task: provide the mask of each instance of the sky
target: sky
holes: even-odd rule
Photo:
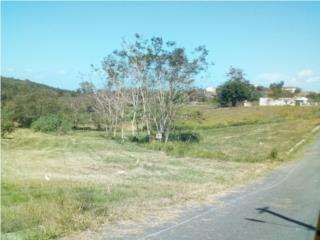
[[[120,48],[122,39],[131,40],[136,32],[147,38],[159,36],[166,40],[173,40],[189,51],[200,45],[205,45],[209,51],[209,61],[215,64],[201,77],[197,78],[195,85],[199,87],[218,86],[227,80],[226,74],[231,66],[243,69],[248,79],[254,84],[266,86],[273,82],[285,81],[285,85],[299,87],[305,90],[320,91],[320,2],[79,2],[23,2],[1,1],[1,75],[22,79],[26,79],[56,87],[68,89],[78,89],[80,81],[89,79],[98,85],[102,84],[102,80],[90,75],[90,65],[100,66],[102,59],[114,50]]]

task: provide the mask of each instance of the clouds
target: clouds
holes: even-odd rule
[[[309,78],[315,76],[314,72],[312,70],[308,69],[304,70],[300,70],[302,71],[298,72],[297,76],[300,78]]]
[[[295,79],[294,79],[296,82],[310,84],[316,84],[320,85],[320,74],[317,74],[311,70],[307,69],[308,70],[303,70],[299,72],[298,73]]]
[[[320,89],[320,74],[317,73],[310,69],[303,69],[293,75],[288,75],[280,73],[263,73],[259,75],[258,75],[257,79],[255,83],[260,85],[267,86],[271,83],[277,82],[284,81],[286,86],[294,86],[299,87],[305,90],[315,90],[319,91]]]

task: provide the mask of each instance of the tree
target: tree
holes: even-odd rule
[[[320,93],[312,92],[310,92],[307,96],[308,98],[315,102],[320,102]]]
[[[114,51],[103,60],[101,72],[103,72],[106,78],[106,87],[102,90],[96,92],[96,107],[99,111],[105,120],[106,128],[113,131],[114,136],[120,128],[121,132],[121,137],[124,138],[124,122],[131,118],[132,136],[137,132],[135,130],[138,117],[145,127],[149,136],[154,132],[159,136],[164,136],[166,142],[172,128],[177,106],[187,99],[185,95],[193,82],[195,76],[207,69],[207,64],[206,59],[208,52],[204,46],[196,48],[193,55],[188,54],[184,48],[178,47],[175,42],[170,41],[166,42],[161,37],[154,37],[150,39],[144,39],[136,33],[135,38],[135,42],[131,43],[123,42],[121,49]]]
[[[245,79],[245,74],[243,70],[232,67],[231,67],[227,75],[230,79],[222,85],[217,89],[218,95],[218,100],[222,107],[223,106],[230,106],[235,107],[237,104],[246,100],[251,100],[249,101],[257,100],[260,96],[260,94],[256,89],[249,81]]]
[[[299,94],[303,91],[302,90],[301,88],[296,88],[295,92],[293,93],[298,94]]]
[[[269,96],[271,97],[278,98],[282,96],[283,89],[284,83],[285,82],[281,81],[277,83],[271,83],[269,87],[271,92],[270,92]]]
[[[12,117],[13,113],[6,110],[7,109],[2,109],[1,114],[1,137],[5,137],[8,134],[14,131],[15,129],[15,127],[14,122]]]

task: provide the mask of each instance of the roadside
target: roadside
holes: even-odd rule
[[[221,192],[208,196],[207,202],[190,202],[186,205],[182,205],[164,210],[166,213],[162,219],[156,218],[152,215],[144,221],[137,222],[133,220],[115,224],[109,224],[104,226],[97,232],[88,231],[73,235],[63,239],[73,240],[78,239],[124,239],[128,240],[135,239],[223,239],[277,239],[267,233],[265,238],[259,236],[238,238],[235,232],[231,234],[230,229],[238,229],[234,231],[240,231],[245,227],[251,228],[250,223],[258,223],[265,220],[258,220],[256,222],[252,216],[256,217],[254,206],[258,209],[268,205],[265,211],[272,207],[276,207],[281,212],[281,206],[285,208],[290,205],[295,201],[299,202],[301,200],[295,200],[295,196],[301,197],[298,189],[304,188],[305,184],[309,186],[302,195],[307,194],[311,197],[310,201],[304,202],[306,199],[301,199],[302,202],[307,204],[308,214],[297,213],[297,219],[301,218],[300,214],[305,217],[306,221],[310,220],[315,222],[317,217],[317,212],[320,208],[320,192],[313,192],[309,189],[315,188],[320,181],[318,175],[320,164],[316,159],[320,159],[320,135],[317,134],[304,142],[294,149],[297,153],[293,160],[277,166],[273,166],[273,171],[269,172],[271,169],[258,177],[250,183],[230,188]],[[305,232],[303,227],[297,229],[302,231],[298,238],[286,238],[289,239],[301,239],[301,235],[313,236],[314,231],[307,228]],[[308,184],[301,179],[313,174],[315,178]],[[252,221],[244,224],[239,216],[242,216],[248,214],[246,221]],[[294,186],[289,195],[283,190]],[[280,195],[278,200],[271,192],[276,191]],[[275,223],[271,220],[271,225],[277,225],[282,226],[282,223]],[[239,222],[230,224],[234,219],[238,219]],[[315,207],[319,207],[315,211],[311,210]],[[296,180],[291,183],[287,185],[292,179]],[[290,209],[285,210],[291,215]],[[315,199],[311,198],[315,194]],[[216,231],[211,232],[212,228]]]
[[[2,219],[4,219],[2,227],[2,236],[20,236],[24,239],[49,239],[62,237],[77,232],[82,236],[88,232],[99,239],[99,230],[107,226],[110,239],[132,233],[137,234],[147,227],[160,225],[176,218],[188,207],[193,208],[211,205],[218,195],[228,189],[246,184],[260,178],[267,172],[286,161],[297,152],[306,141],[289,153],[290,149],[302,139],[309,139],[312,129],[320,122],[314,109],[301,109],[310,111],[308,115],[301,113],[302,119],[296,113],[291,116],[287,108],[282,110],[286,116],[286,120],[266,124],[262,123],[250,124],[206,130],[201,130],[202,141],[192,144],[184,144],[172,142],[173,150],[177,147],[177,153],[183,152],[183,156],[175,156],[175,152],[167,152],[150,149],[143,145],[128,142],[124,144],[102,137],[101,132],[76,131],[66,135],[47,134],[21,129],[12,134],[12,138],[2,141]]]
[[[250,239],[266,239],[270,240],[275,239],[290,240],[297,239],[313,239],[317,229],[318,214],[320,209],[320,190],[319,186],[320,182],[320,136],[319,133],[312,144],[304,147],[295,161],[290,162],[269,173],[263,180],[224,194],[218,197],[218,202],[206,207],[194,208],[186,208],[184,212],[175,220],[163,225],[152,228],[147,228],[143,234],[134,235],[123,237],[118,239],[222,239],[237,239],[241,240]],[[103,239],[109,239],[106,235]]]

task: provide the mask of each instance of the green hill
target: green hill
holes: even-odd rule
[[[15,98],[16,96],[21,95],[26,95],[36,93],[41,93],[56,97],[75,95],[76,93],[73,91],[65,90],[48,86],[44,84],[33,82],[29,80],[21,80],[13,78],[5,77],[1,77],[1,98],[2,104]]]
[[[5,77],[1,77],[1,105],[2,115],[10,113],[11,119],[23,127],[29,127],[32,122],[41,116],[52,114],[68,114],[68,99],[74,97],[78,94],[74,91],[64,90],[33,82],[29,80],[21,80]]]

